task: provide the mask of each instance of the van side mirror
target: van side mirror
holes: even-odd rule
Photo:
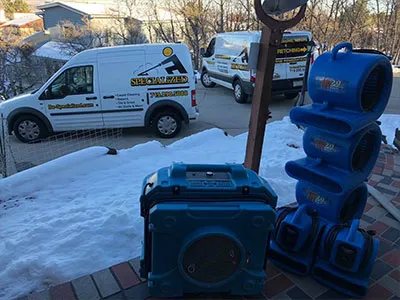
[[[201,48],[200,51],[201,56],[203,56],[204,57],[206,52],[205,49],[206,48]]]

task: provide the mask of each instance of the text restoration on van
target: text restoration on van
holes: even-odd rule
[[[35,92],[13,98],[0,104],[0,110],[7,119],[9,131],[14,133],[22,142],[31,142],[45,137],[52,133],[64,131],[107,128],[152,127],[159,136],[166,138],[172,138],[180,132],[183,123],[194,121],[198,118],[198,109],[196,100],[195,81],[190,53],[186,44],[145,44],[92,49],[84,51],[74,56],[41,87]]]

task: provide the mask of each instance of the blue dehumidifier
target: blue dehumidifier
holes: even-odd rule
[[[274,209],[276,207],[277,197],[268,183],[254,172],[246,169],[241,165],[196,165],[174,164],[168,168],[163,168],[145,178],[143,192],[141,199],[141,214],[144,218],[144,238],[141,261],[141,277],[147,278],[150,294],[155,297],[174,297],[189,293],[205,293],[209,292],[226,293],[233,295],[249,295],[262,293],[266,277],[266,252],[276,215]]]

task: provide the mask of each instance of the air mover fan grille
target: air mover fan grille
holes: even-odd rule
[[[376,141],[375,136],[373,132],[369,131],[363,136],[358,145],[353,155],[352,160],[352,166],[353,170],[362,170],[368,163],[372,156]]]
[[[194,242],[186,251],[183,258],[183,268],[185,273],[194,280],[204,283],[217,283],[231,277],[236,271],[241,260],[241,255],[239,247],[233,240],[228,237],[219,235],[213,235],[204,237]]]
[[[369,75],[363,88],[362,95],[362,107],[364,111],[372,111],[376,106],[380,100],[384,88],[385,76],[385,71],[383,67],[377,67]]]

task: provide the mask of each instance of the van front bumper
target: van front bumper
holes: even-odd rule
[[[303,83],[303,78],[297,79],[275,80],[272,83],[272,93],[275,94],[287,92],[301,92]],[[252,95],[254,90],[255,84],[250,82],[244,82],[243,87],[246,94]]]

